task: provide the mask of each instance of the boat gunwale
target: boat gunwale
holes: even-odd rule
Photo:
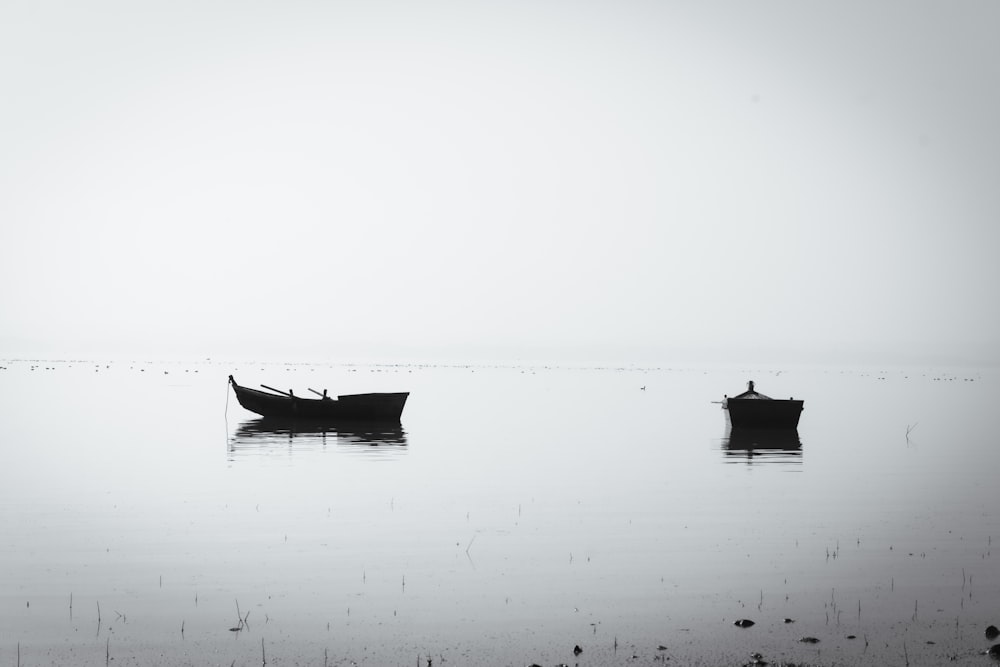
[[[327,404],[343,398],[382,396],[409,396],[409,392],[369,392],[363,393],[338,395],[337,398],[328,397],[322,398],[312,398],[291,394],[284,394],[272,393],[240,385],[234,380],[231,374],[228,379],[233,388],[237,393],[242,392],[250,393],[271,400],[296,401],[319,404]]]
[[[336,398],[326,396],[317,399],[295,396],[291,391],[286,394],[266,385],[261,386],[273,393],[242,386],[230,375],[229,380],[238,401],[244,409],[264,417],[290,418],[305,421],[345,422],[399,423],[410,392],[378,392],[340,395]]]

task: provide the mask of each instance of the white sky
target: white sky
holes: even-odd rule
[[[374,353],[517,356],[527,352],[730,358],[999,359],[1000,339],[1000,2],[705,2],[409,1],[0,2],[0,356],[100,348],[159,353],[178,349],[284,357],[341,356],[366,348]]]

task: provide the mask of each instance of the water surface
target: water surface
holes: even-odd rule
[[[663,664],[743,664],[755,650],[771,661],[816,664],[982,664],[986,625],[1000,621],[1000,569],[991,551],[998,532],[1000,454],[990,420],[999,380],[993,370],[612,368],[54,361],[0,362],[1,442],[5,464],[0,471],[0,663],[37,664],[260,664],[262,657],[275,664],[439,664]],[[399,429],[276,428],[240,408],[225,383],[230,372],[243,384],[344,392],[411,391]],[[751,378],[766,395],[806,399],[798,434],[773,438],[730,433],[717,400],[740,391]],[[748,630],[732,625],[742,617],[756,621]]]

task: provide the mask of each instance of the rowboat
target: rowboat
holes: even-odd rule
[[[727,410],[732,428],[796,429],[803,409],[804,401],[791,398],[786,400],[772,398],[755,391],[754,382],[749,381],[748,390],[736,396],[724,398],[723,407]]]
[[[340,395],[335,399],[311,389],[321,398],[306,398],[294,395],[293,391],[285,392],[262,384],[263,391],[239,386],[231,374],[229,381],[241,406],[249,411],[265,417],[298,420],[321,421],[331,423],[343,422],[398,423],[409,393],[375,393]]]

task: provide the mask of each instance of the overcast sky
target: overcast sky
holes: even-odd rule
[[[997,359],[1000,342],[1000,2],[651,2],[462,1],[72,2],[0,3],[0,356],[95,349],[305,357],[440,355],[512,357],[566,353],[671,359],[683,354],[722,359]]]

